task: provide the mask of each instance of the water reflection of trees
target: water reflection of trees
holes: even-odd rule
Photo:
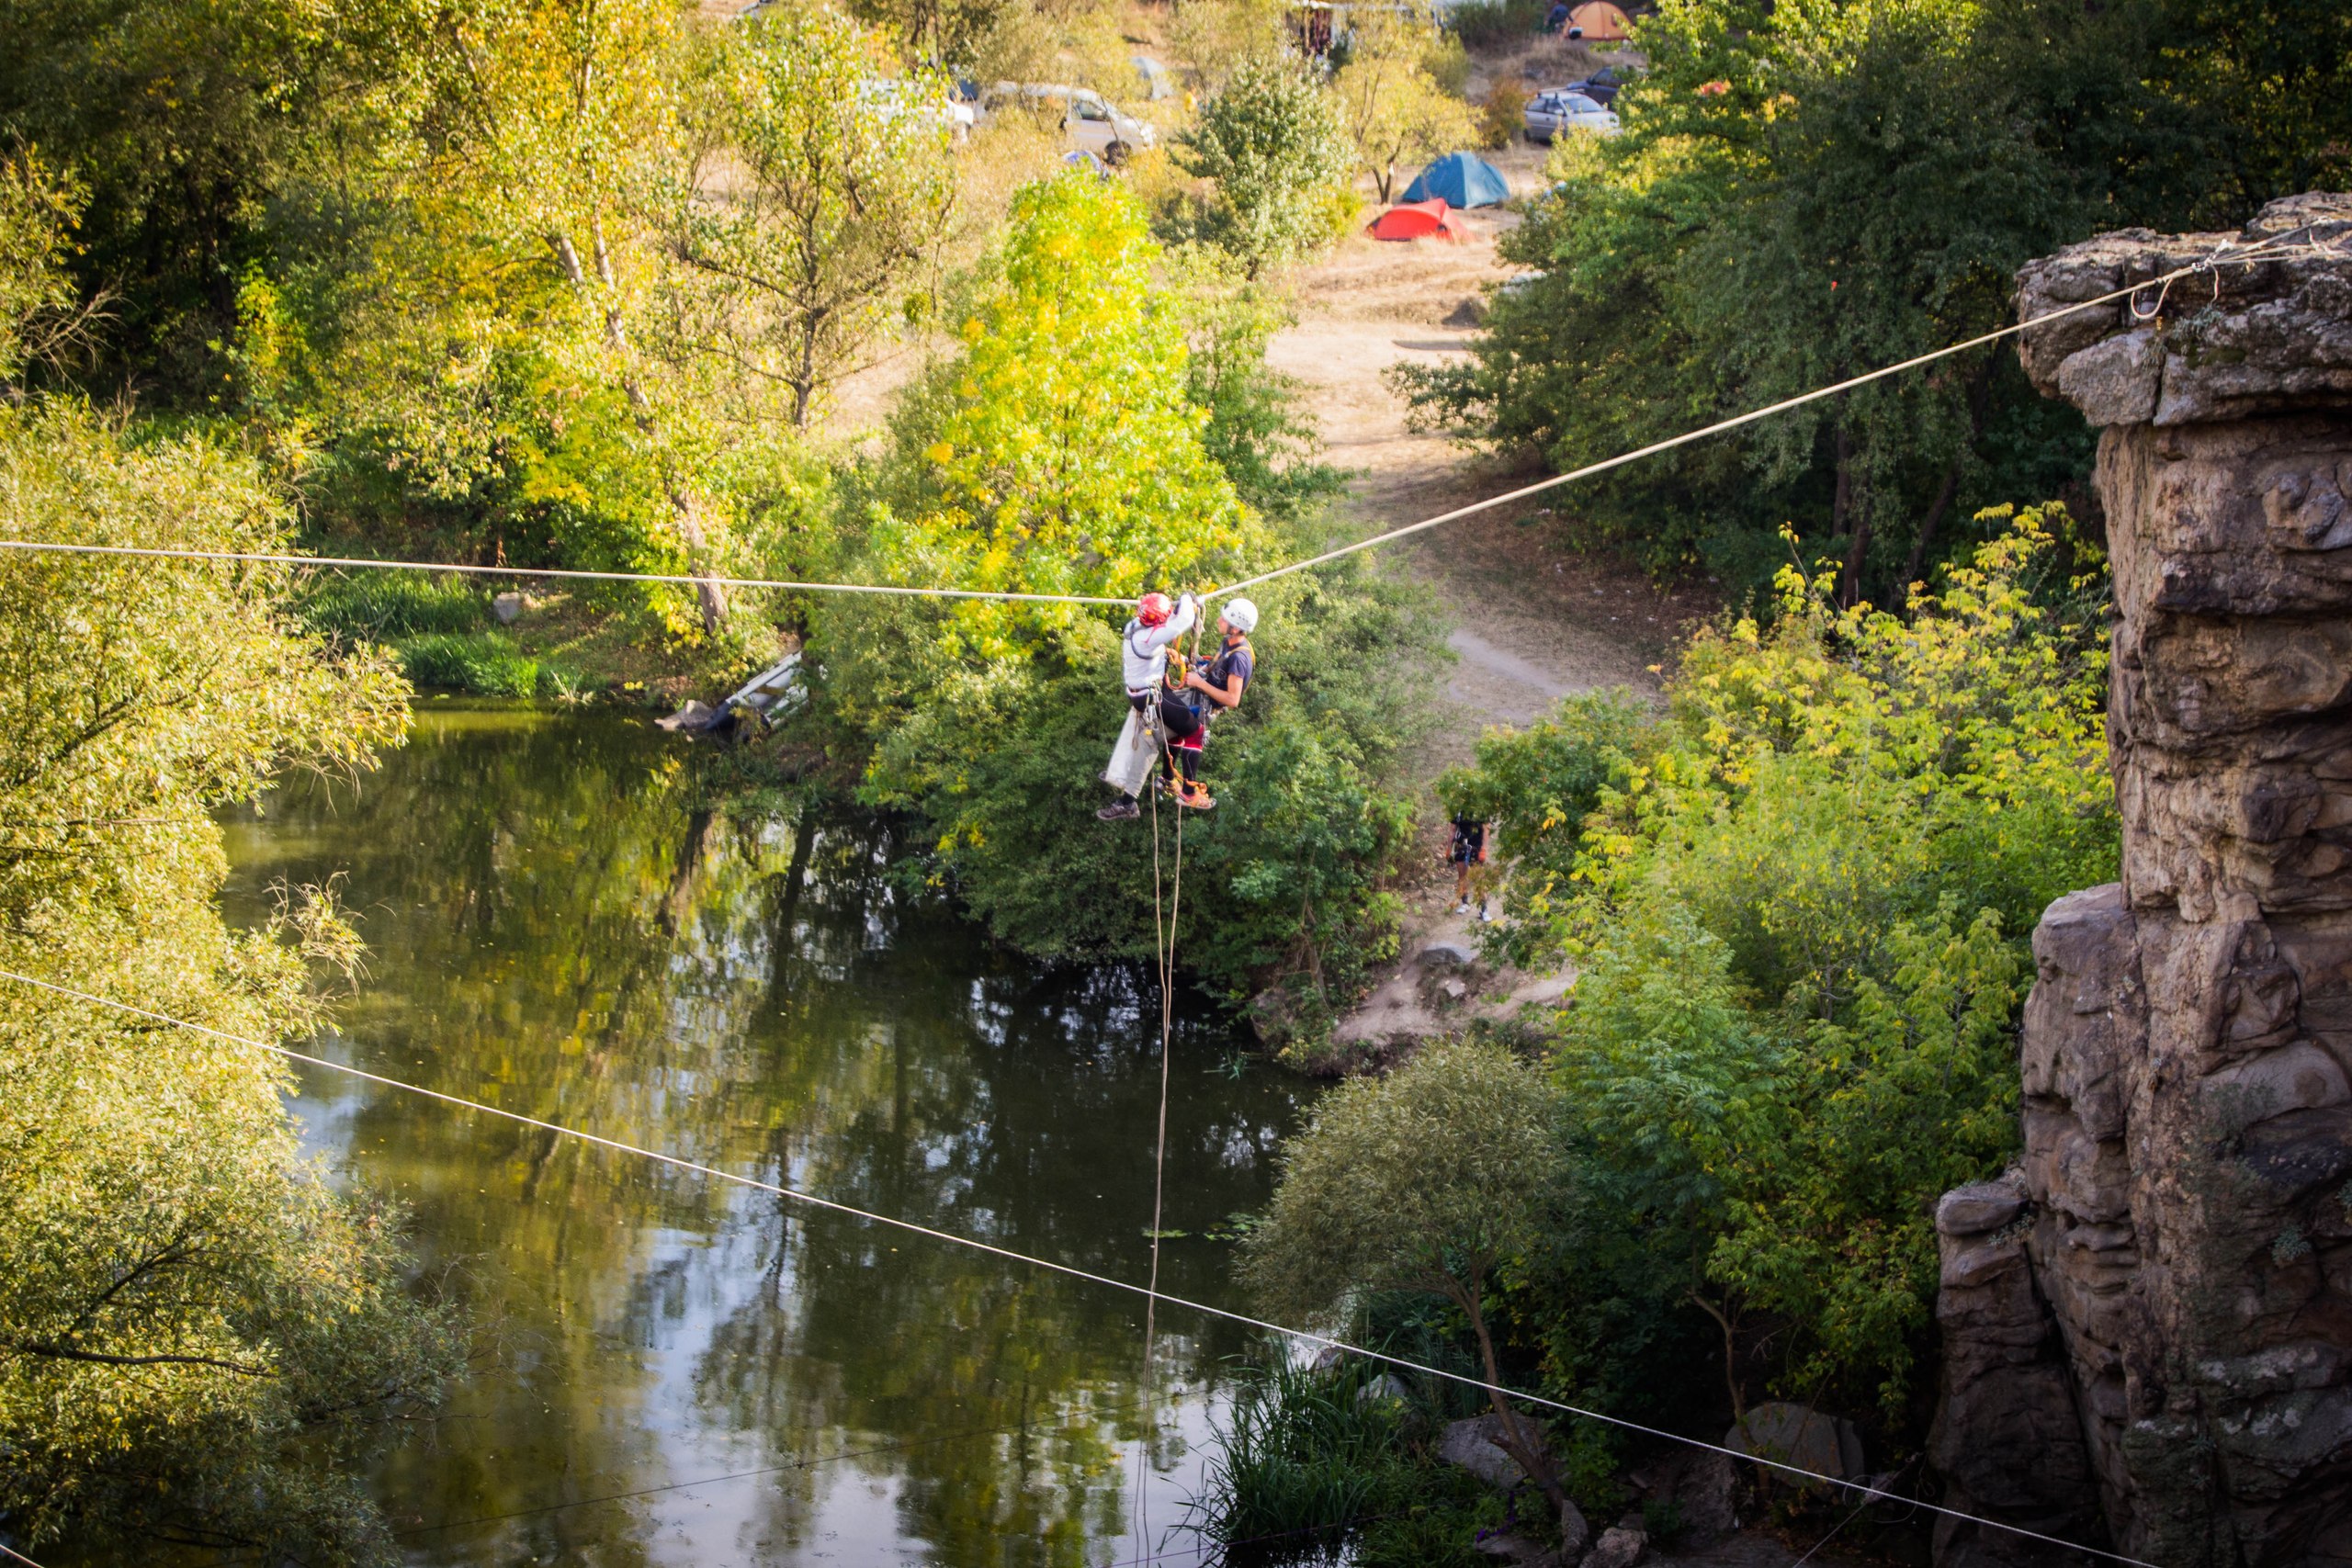
[[[377,977],[345,1012],[345,1050],[369,1068],[1120,1278],[1141,1279],[1148,1261],[1157,1009],[1136,971],[1040,972],[1002,954],[899,881],[888,823],[741,818],[696,809],[680,752],[622,723],[463,712],[428,728],[355,799],[298,791],[234,833],[244,886],[346,869]],[[900,1529],[944,1562],[1079,1562],[1087,1540],[1117,1529],[1124,1504],[1116,1445],[1144,1433],[1134,1405],[1141,1318],[1131,1298],[410,1099],[380,1095],[350,1102],[336,1133],[359,1169],[407,1195],[435,1258],[466,1263],[514,1353],[476,1388],[439,1449],[403,1454],[383,1483],[404,1513],[426,1518],[514,1512],[550,1502],[899,1442],[910,1445],[842,1461],[893,1482]],[[1194,1020],[1177,1043],[1168,1225],[1192,1231],[1261,1201],[1288,1101],[1280,1087],[1209,1073],[1226,1037]],[[646,1504],[541,1516],[505,1526],[515,1550],[648,1561]],[[832,1473],[813,1468],[752,1482],[746,1530],[777,1550],[804,1540]],[[1194,1239],[1167,1247],[1161,1278],[1172,1292],[1223,1299],[1224,1255]],[[1175,1374],[1198,1384],[1229,1339],[1174,1339]]]

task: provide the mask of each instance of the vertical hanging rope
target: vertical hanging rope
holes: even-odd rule
[[[1170,1081],[1173,963],[1180,913],[1184,809],[1180,800],[1177,811],[1170,894],[1162,918],[1159,788],[1152,787],[1155,945],[1160,992],[1159,1089],[1157,1123],[1154,1183],[1145,1328],[1142,1397],[1138,1404],[1147,1422],[1147,1434],[1138,1451],[1135,1514],[1137,1543],[1149,1551],[1147,1491],[1152,1434],[1156,1434],[1156,1309],[1163,1216],[1165,1157]],[[1165,781],[1172,785],[1181,775],[1164,731],[1159,736]],[[1196,657],[1201,627],[1196,621],[1187,669]],[[1157,698],[1151,710],[1157,726]]]

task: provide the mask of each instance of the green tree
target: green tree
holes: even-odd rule
[[[1671,0],[1641,30],[1651,70],[1620,99],[1624,135],[1554,151],[1554,186],[1501,248],[1542,276],[1497,299],[1475,364],[1409,375],[1424,413],[1504,446],[1532,447],[1565,469],[1984,332],[2006,321],[2016,267],[2062,244],[2131,221],[2169,229],[2236,227],[2262,201],[2342,166],[2344,19],[2282,0],[2272,37],[2239,55],[2251,68],[2231,89],[2210,45],[2180,49],[2188,12],[2169,0],[2142,0],[2066,15],[1951,0],[1726,6]],[[1792,519],[1844,563],[1839,597],[1895,603],[1940,559],[1967,558],[1975,512],[2021,496],[2056,494],[2086,474],[2091,442],[2076,416],[2033,393],[2010,356],[1987,348],[1776,418],[1741,434],[1611,476],[1580,493],[1582,520],[1668,570],[1703,567],[1740,592],[1762,588],[1783,559],[1775,533]],[[2256,128],[2246,103],[2271,105]]]
[[[181,400],[198,401],[219,384],[215,346],[234,328],[238,283],[245,266],[267,254],[277,198],[309,179],[335,176],[338,155],[357,155],[369,140],[365,129],[396,96],[414,39],[413,15],[400,5],[285,3],[281,0],[127,4],[120,0],[9,0],[0,6],[0,129],[74,179],[90,197],[69,262],[81,298],[114,297],[111,365]]]
[[[342,1196],[303,1158],[280,1096],[291,1080],[276,1057],[12,982],[0,1052],[0,1517],[32,1546],[68,1536],[119,1551],[169,1539],[336,1562],[389,1561],[385,1525],[350,1472],[360,1457],[435,1404],[460,1348],[449,1314],[408,1294],[399,1213],[368,1195]],[[214,811],[255,797],[289,767],[352,771],[402,735],[405,691],[377,654],[332,655],[291,619],[286,570],[7,552],[0,571],[0,967],[239,1034],[273,1040],[307,1034],[322,1017],[307,984],[310,959],[351,964],[357,941],[316,888],[288,895],[263,930],[232,936],[212,904],[226,864]],[[197,438],[142,438],[70,399],[0,407],[0,536],[261,553],[285,550],[288,518],[251,463]],[[0,298],[70,311],[59,265],[69,206],[16,164],[0,211]],[[7,337],[0,363],[26,349]]]
[[[1372,177],[1381,204],[1390,203],[1399,164],[1418,163],[1471,141],[1478,133],[1469,105],[1439,83],[1424,62],[1430,53],[1434,32],[1428,16],[1417,10],[1365,11],[1351,16],[1352,40],[1346,62],[1333,76],[1330,89],[1340,107],[1347,133],[1354,148],[1356,166]]]
[[[1308,1130],[1285,1145],[1282,1181],[1266,1216],[1245,1240],[1241,1271],[1253,1294],[1272,1314],[1329,1316],[1357,1291],[1408,1291],[1442,1295],[1467,1318],[1509,1451],[1558,1509],[1566,1499],[1542,1438],[1509,1403],[1486,1302],[1489,1282],[1500,1264],[1537,1241],[1556,1154],[1559,1099],[1541,1073],[1498,1047],[1452,1043],[1431,1045],[1387,1079],[1352,1078],[1326,1097]]]
[[[1796,1392],[1871,1399],[1900,1420],[1934,1292],[1933,1197],[1997,1169],[2015,1145],[2013,1023],[2031,971],[2027,935],[2050,899],[2113,876],[2118,838],[2103,737],[2104,662],[2097,619],[2073,600],[2046,514],[2028,513],[1904,615],[1833,605],[1834,569],[1810,581],[1789,571],[1772,629],[1744,620],[1694,638],[1668,691],[1668,711],[1628,734],[1630,715],[1586,703],[1546,729],[1490,741],[1476,772],[1449,779],[1449,794],[1498,810],[1513,953],[1574,955],[1582,977],[1554,1034],[1554,1066],[1569,1107],[1569,1220],[1527,1281],[1560,1374],[1626,1384],[1623,1360],[1601,1337],[1622,1328],[1627,1302],[1700,1314],[1721,1335],[1725,1384],[1736,1410],[1768,1337],[1767,1380]]]
[[[1295,547],[1238,496],[1233,472],[1275,482],[1242,364],[1228,361],[1215,375],[1240,411],[1227,426],[1231,473],[1207,444],[1219,420],[1200,403],[1184,315],[1195,294],[1145,235],[1140,204],[1120,186],[1066,173],[1023,190],[1012,231],[963,321],[964,349],[913,387],[895,422],[893,457],[872,479],[856,571],[869,580],[1126,596],[1148,587],[1201,588],[1259,571]],[[1150,835],[1091,819],[1101,772],[1122,719],[1115,615],[1068,606],[841,600],[815,606],[809,648],[821,667],[837,754],[862,757],[868,801],[919,810],[932,833],[936,870],[1005,939],[1054,956],[1141,953],[1152,941]],[[1411,699],[1435,639],[1403,592],[1341,572],[1272,584],[1262,595],[1257,675],[1242,709],[1218,718],[1212,750],[1224,804],[1189,829],[1182,962],[1236,992],[1295,976],[1318,1018],[1355,982],[1395,930],[1396,904],[1380,885],[1408,840],[1409,808],[1383,787],[1424,707]]]
[[[38,159],[28,154],[0,160],[0,394],[20,401],[28,371],[37,367],[52,371],[89,346],[91,328],[103,312],[103,299],[85,300],[77,295],[67,272],[72,247],[67,237],[79,221],[85,202],[84,193],[54,178]]]
[[[670,288],[677,308],[668,315],[684,353],[702,354],[789,393],[791,423],[806,428],[820,393],[844,374],[910,301],[900,296],[944,240],[955,196],[942,78],[922,74],[876,87],[878,40],[828,10],[785,8],[761,12],[718,34],[697,77],[698,96],[684,130],[683,176],[658,215],[663,243],[693,279]]]
[[[704,633],[715,634],[728,618],[727,598],[717,581],[723,517],[699,480],[716,441],[699,384],[649,351],[647,323],[658,302],[662,263],[646,219],[679,142],[677,82],[687,46],[686,15],[665,0],[534,0],[515,6],[454,6],[435,16],[418,67],[421,81],[398,150],[424,266],[490,287],[488,323],[503,336],[520,327],[526,353],[500,363],[427,340],[425,353],[465,366],[464,382],[478,382],[483,369],[557,384],[576,407],[546,422],[548,445],[584,449],[571,464],[551,464],[562,482],[622,471],[667,503],[658,527],[690,565]],[[547,282],[558,282],[569,299],[548,298]]]
[[[902,417],[897,472],[872,520],[869,550],[882,581],[1050,593],[1122,595],[1229,574],[1266,540],[1200,442],[1206,417],[1186,396],[1184,323],[1153,286],[1156,257],[1138,203],[1121,187],[1069,173],[1027,186],[1013,202],[1012,228],[978,301],[960,324],[964,353],[936,368]],[[861,668],[889,683],[862,700],[896,703],[924,693],[927,705],[972,699],[1003,678],[1003,660],[1062,649],[1093,621],[1063,609],[970,603],[951,608],[869,613],[846,605],[835,624],[866,639],[869,626],[889,647],[865,639]],[[881,756],[877,783],[950,774],[968,762],[901,728]],[[931,636],[909,637],[905,616],[934,623]]]
[[[0,1508],[28,1544],[69,1536],[118,1548],[161,1537],[341,1562],[387,1560],[385,1526],[352,1473],[358,1458],[432,1405],[459,1348],[447,1314],[408,1295],[399,1213],[366,1196],[340,1197],[302,1156],[279,1096],[291,1081],[280,1065],[249,1049],[12,985],[0,1085]],[[288,767],[353,769],[401,733],[403,688],[375,656],[330,657],[291,624],[285,570],[10,554],[0,577],[0,965],[242,1035],[299,1039],[320,1021],[305,981],[308,958],[350,959],[356,942],[324,902],[297,894],[273,926],[232,936],[210,901],[226,867],[213,810],[254,797]],[[140,440],[76,404],[60,401],[0,412],[0,532],[20,536],[222,550],[283,551],[288,520],[249,462],[193,439]]]
[[[1348,199],[1346,183],[1352,156],[1338,107],[1326,89],[1297,62],[1285,56],[1261,56],[1240,63],[1202,111],[1200,124],[1178,137],[1173,159],[1187,174],[1214,182],[1216,196],[1206,216],[1204,236],[1241,260],[1249,276],[1321,247],[1333,236],[1336,205]]]

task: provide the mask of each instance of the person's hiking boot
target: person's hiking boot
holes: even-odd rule
[[[1216,804],[1204,786],[1191,781],[1186,781],[1176,793],[1177,804],[1182,807],[1198,810],[1213,809]]]
[[[1140,807],[1132,797],[1119,800],[1099,809],[1096,814],[1100,820],[1115,821],[1135,819],[1140,816]]]

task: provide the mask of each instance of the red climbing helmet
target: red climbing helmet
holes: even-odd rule
[[[1152,591],[1141,596],[1136,604],[1136,619],[1144,627],[1157,627],[1166,623],[1173,614],[1174,605],[1166,594]]]

